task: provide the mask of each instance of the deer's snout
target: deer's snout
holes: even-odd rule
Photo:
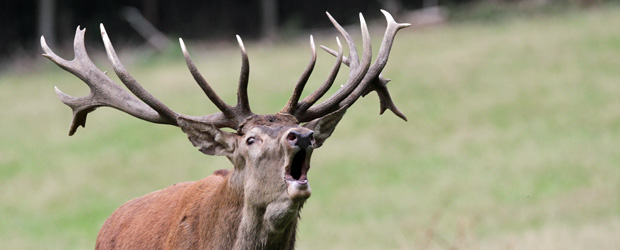
[[[313,133],[313,131],[306,132],[302,132],[294,130],[288,133],[287,138],[287,139],[291,146],[297,146],[304,150],[306,149],[313,144],[314,140]]]

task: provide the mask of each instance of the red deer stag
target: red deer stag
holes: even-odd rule
[[[338,40],[338,51],[322,47],[337,59],[327,79],[321,87],[299,102],[300,96],[316,62],[316,50],[311,36],[312,57],[309,64],[298,81],[290,98],[282,110],[275,114],[257,115],[251,111],[248,100],[247,89],[249,69],[248,58],[241,39],[237,37],[241,49],[242,63],[238,89],[238,103],[234,106],[228,105],[216,94],[194,65],[182,40],[180,44],[189,70],[200,87],[221,112],[204,116],[190,116],[175,112],[149,93],[129,74],[121,63],[102,25],[101,33],[107,54],[115,72],[130,92],[117,85],[89,59],[84,46],[84,29],[77,28],[74,43],[75,59],[68,61],[56,55],[47,45],[42,36],[41,43],[45,56],[65,70],[78,77],[89,86],[91,93],[83,97],[72,97],[55,88],[60,100],[73,109],[73,118],[68,135],[73,135],[78,126],[84,126],[87,114],[102,106],[112,107],[146,121],[177,126],[187,135],[192,144],[205,154],[226,156],[234,166],[233,171],[219,170],[199,181],[180,183],[129,201],[116,210],[104,223],[98,235],[95,249],[293,249],[300,210],[311,192],[307,176],[313,149],[320,147],[331,134],[347,109],[360,97],[376,90],[380,100],[381,113],[388,109],[406,121],[405,116],[394,106],[386,86],[388,80],[381,76],[397,31],[410,25],[395,22],[389,13],[382,11],[387,20],[387,27],[376,61],[371,65],[372,52],[368,29],[360,13],[363,52],[360,59],[352,37],[327,13],[328,17],[347,42],[349,57],[343,56],[341,44]],[[342,63],[350,67],[348,81],[332,96],[319,104],[313,105],[329,90]],[[221,128],[231,128],[237,132],[226,132]]]

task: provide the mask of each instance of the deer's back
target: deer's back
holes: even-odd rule
[[[199,246],[199,233],[196,229],[199,223],[195,218],[198,213],[203,213],[207,202],[225,179],[227,172],[218,171],[214,174],[196,182],[188,182],[178,183],[161,190],[156,191],[130,201],[118,208],[106,221],[99,232],[96,244],[96,249],[143,249],[194,248]]]

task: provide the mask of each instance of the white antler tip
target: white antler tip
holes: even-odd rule
[[[59,62],[66,61],[63,59],[58,57],[49,47],[43,35],[40,39],[41,47],[44,53],[41,55],[53,61],[58,64]]]
[[[359,16],[361,25],[366,26],[365,18],[364,17],[362,13],[360,11]]]
[[[187,48],[182,38],[179,38],[180,48],[181,46],[182,52],[187,60],[188,58],[189,60],[189,51],[188,53]]]
[[[337,24],[337,22],[333,16],[328,12],[326,12],[327,17],[328,15],[328,20],[329,18],[331,22]]]
[[[242,40],[240,36],[238,35],[236,35],[236,38],[238,42],[239,46],[244,53],[246,51]]]
[[[362,14],[362,13],[359,14],[360,20],[360,26],[361,24],[362,31],[366,31],[367,33],[367,25],[365,19]]]
[[[396,25],[398,29],[405,28],[411,26],[411,24],[407,23],[397,23],[394,19],[390,13],[382,9],[381,10],[381,11],[384,15],[385,16],[388,23],[389,24]]]
[[[385,10],[381,9],[381,11],[384,15],[388,21],[388,23],[393,22],[395,22],[391,14]]]
[[[63,102],[69,98],[71,97],[69,96],[64,93],[56,86],[54,86],[54,90],[57,95]]]

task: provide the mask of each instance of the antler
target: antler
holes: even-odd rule
[[[234,107],[227,104],[218,96],[202,76],[193,62],[182,39],[179,39],[184,56],[189,70],[197,83],[208,97],[220,110],[222,115],[225,117],[224,122],[216,127],[227,127],[235,129],[238,129],[239,125],[248,117],[254,115],[251,111],[248,98],[247,89],[249,77],[249,62],[246,50],[240,37],[236,36],[241,51],[242,59],[242,64],[238,88],[238,99],[237,103]]]
[[[149,122],[179,126],[178,119],[182,118],[204,123],[220,128],[224,127],[239,129],[247,118],[255,115],[250,109],[247,91],[249,72],[248,56],[241,38],[237,36],[242,58],[242,64],[238,88],[238,100],[235,106],[228,105],[218,96],[199,72],[192,60],[182,39],[179,40],[189,71],[202,90],[221,112],[204,116],[189,116],[175,112],[145,90],[127,71],[120,61],[102,24],[100,28],[107,55],[116,74],[131,93],[120,87],[103,72],[96,67],[87,54],[84,44],[85,29],[77,28],[74,43],[75,58],[69,61],[57,56],[46,44],[44,37],[41,37],[41,45],[46,57],[67,71],[78,77],[88,85],[91,91],[87,96],[79,97],[69,96],[56,88],[56,92],[62,102],[72,108],[74,114],[68,135],[73,135],[79,126],[85,126],[87,114],[102,106],[112,107]],[[393,102],[386,87],[389,80],[380,75],[387,62],[390,50],[397,31],[411,25],[406,23],[396,23],[388,12],[381,10],[387,21],[387,27],[376,61],[371,66],[372,54],[371,44],[367,25],[361,13],[360,18],[363,50],[360,61],[354,41],[344,28],[327,12],[327,16],[344,38],[349,49],[349,57],[343,56],[342,45],[337,37],[338,51],[321,46],[325,50],[336,57],[336,61],[328,77],[322,86],[301,101],[299,99],[316,62],[316,50],[313,37],[310,37],[311,53],[311,60],[297,83],[292,96],[280,113],[293,115],[300,123],[312,121],[338,111],[343,111],[355,103],[360,96],[364,96],[375,90],[380,98],[381,115],[387,108],[406,121],[406,118]],[[336,93],[320,104],[313,106],[332,86],[342,63],[350,67],[349,79]]]
[[[77,28],[74,43],[75,58],[69,61],[57,56],[46,43],[44,37],[41,37],[41,46],[45,53],[43,55],[67,71],[78,77],[88,85],[91,92],[87,96],[75,97],[68,95],[55,88],[57,94],[62,102],[72,108],[74,114],[68,135],[73,135],[79,126],[85,127],[87,114],[102,106],[106,106],[118,109],[133,116],[150,122],[178,126],[177,119],[182,117],[210,124],[219,127],[227,127],[235,129],[248,117],[253,115],[250,109],[247,96],[247,90],[249,67],[247,55],[241,39],[237,36],[242,55],[242,70],[240,78],[238,94],[238,104],[232,107],[224,103],[210,87],[198,71],[192,61],[182,40],[180,42],[189,69],[199,85],[221,112],[204,116],[190,116],[177,113],[165,105],[145,90],[127,71],[120,61],[112,45],[102,23],[100,29],[108,58],[111,63],[116,74],[131,93],[128,92],[116,84],[103,72],[96,67],[87,54],[84,44],[84,37],[85,29]]]
[[[349,48],[349,57],[343,57],[341,44],[338,40],[339,51],[337,52],[326,47],[320,46],[325,50],[337,58],[337,65],[333,68],[329,78],[322,87],[300,102],[296,103],[307,79],[306,74],[311,71],[314,64],[314,44],[311,39],[311,45],[313,56],[310,64],[295,88],[293,95],[285,107],[281,112],[290,114],[296,117],[299,122],[308,122],[336,111],[350,107],[360,96],[364,96],[372,91],[376,91],[380,99],[380,114],[389,109],[402,119],[407,120],[403,113],[393,103],[386,86],[389,80],[382,77],[381,73],[387,62],[393,41],[398,30],[411,25],[407,23],[396,23],[391,15],[386,10],[381,10],[387,21],[387,28],[375,62],[371,66],[372,52],[368,28],[361,12],[360,19],[362,38],[362,52],[361,61],[359,60],[356,47],[350,35],[328,12],[327,15],[331,22],[344,38]],[[331,97],[318,105],[312,106],[329,88],[332,84],[341,62],[351,68],[347,82]]]

